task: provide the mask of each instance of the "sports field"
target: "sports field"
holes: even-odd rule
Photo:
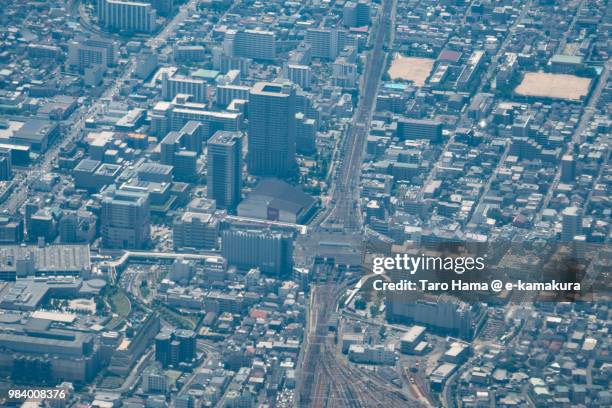
[[[388,72],[391,79],[399,79],[411,81],[417,86],[423,86],[426,80],[429,76],[432,70],[435,61],[429,58],[413,57],[405,57],[398,53],[396,53]]]
[[[515,90],[517,94],[525,96],[532,96],[545,97],[557,99],[578,100],[587,95],[590,87],[591,79],[567,74],[558,74],[539,72],[531,72],[525,74],[522,81]]]

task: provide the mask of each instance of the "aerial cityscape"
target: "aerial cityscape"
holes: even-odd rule
[[[612,150],[612,5],[603,0],[0,0],[0,407],[196,408],[423,407],[464,408],[612,407]]]

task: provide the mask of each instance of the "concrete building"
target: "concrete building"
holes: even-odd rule
[[[312,154],[316,152],[316,123],[314,119],[306,117],[303,113],[300,112],[296,114],[296,152],[302,154]]]
[[[140,249],[144,248],[150,239],[150,219],[149,196],[148,192],[125,191],[111,186],[104,194],[102,201],[101,218],[101,233],[103,246],[109,248]]]
[[[243,135],[238,132],[232,132],[218,131],[207,142],[208,149],[207,164],[207,197],[215,200],[218,207],[223,208],[234,209],[238,204],[241,198],[242,174],[242,145]]]
[[[158,333],[160,329],[160,320],[158,316],[152,312],[143,317],[142,321],[132,326],[135,333],[132,338],[123,338],[113,353],[108,367],[108,371],[113,374],[119,376],[124,377],[128,375],[134,365],[142,355]]]
[[[292,82],[300,87],[305,90],[309,90],[311,86],[312,76],[312,71],[310,67],[306,65],[290,64],[290,63],[285,65],[284,72],[284,77],[288,79]]]
[[[138,179],[144,181],[159,183],[172,183],[172,166],[157,163],[153,162],[145,162],[140,165],[137,170]]]
[[[162,98],[167,101],[171,101],[179,94],[191,95],[194,102],[202,103],[207,101],[207,82],[203,80],[181,75],[169,75],[165,71],[162,75]]]
[[[259,267],[263,273],[275,276],[283,276],[291,273],[292,269],[293,240],[291,236],[277,232],[257,230],[230,230],[222,231],[222,254],[227,260],[228,264],[233,265],[241,269],[247,270],[254,267]]]
[[[98,350],[94,341],[94,334],[69,328],[60,328],[52,327],[51,320],[34,318],[30,318],[27,322],[10,324],[3,323],[0,327],[0,372],[4,376],[10,376],[13,381],[20,383],[53,384],[63,381],[69,381],[77,383],[86,383],[94,377],[98,368]]]
[[[249,96],[249,107],[248,152],[247,161],[249,172],[254,175],[265,176],[285,177],[294,169],[295,162],[295,88],[290,84],[286,84],[259,82],[252,87]]]
[[[383,345],[370,346],[370,345],[353,344],[349,346],[348,353],[348,357],[350,361],[360,364],[389,365],[395,365],[395,354],[392,350],[387,348]]]
[[[122,31],[130,33],[150,33],[156,30],[156,12],[150,3],[120,0],[98,0],[97,5],[97,16],[100,25],[107,29],[115,31]]]
[[[386,302],[386,315],[388,320],[394,322],[413,322],[424,325],[443,333],[447,333],[469,340],[477,333],[484,321],[487,312],[480,304],[470,304],[442,296],[413,300],[399,293],[388,295]]]
[[[576,162],[574,158],[571,154],[563,155],[561,162],[561,181],[565,183],[571,183],[575,181],[576,175]]]
[[[349,1],[345,3],[343,10],[343,22],[344,26],[349,27],[358,27],[365,26],[370,24],[370,5],[366,1],[361,0],[357,1]]]
[[[68,43],[68,57],[67,61],[69,68],[82,73],[87,68],[96,66],[106,68],[114,66],[119,55],[119,50],[117,44],[113,41],[101,38],[78,38]]]
[[[158,65],[158,58],[157,53],[153,52],[148,49],[146,49],[137,55],[135,74],[137,78],[144,80],[148,78],[156,69]]]
[[[237,112],[215,111],[210,111],[207,107],[207,105],[189,101],[190,97],[186,95],[179,95],[171,102],[158,102],[154,108],[151,115],[151,132],[158,136],[164,137],[170,131],[178,131],[190,121],[200,122],[201,126],[202,137],[205,141],[218,130],[235,131],[239,130],[242,118],[242,114]]]
[[[442,141],[442,123],[438,121],[425,119],[400,119],[397,123],[397,134],[400,140],[407,140],[426,139],[435,143]]]
[[[30,245],[4,245],[0,247],[0,280],[14,280],[19,277],[38,276],[80,276],[89,274],[91,266],[89,245],[50,245],[46,246]]]
[[[173,56],[175,62],[184,63],[188,63],[199,62],[205,60],[207,54],[205,46],[197,45],[176,45],[173,49]]]
[[[213,249],[217,247],[217,238],[219,231],[219,226],[218,219],[211,214],[206,213],[186,212],[173,222],[173,242],[175,248]]]
[[[195,180],[200,172],[198,165],[198,158],[201,152],[203,139],[201,123],[194,121],[189,121],[178,131],[171,131],[164,137],[160,143],[160,162],[165,165],[172,166],[172,173],[175,180],[182,181],[190,181]]]
[[[581,211],[578,207],[574,206],[566,207],[562,212],[562,221],[561,242],[572,242],[575,236],[582,234],[582,216]]]
[[[314,213],[316,209],[316,201],[314,198],[300,190],[280,180],[272,179],[263,179],[248,195],[239,205],[237,211],[239,216],[292,223],[306,223]]]
[[[224,44],[224,50],[227,56],[250,58],[256,60],[274,60],[276,57],[276,34],[272,31],[244,29],[238,30],[229,30],[225,33]]]
[[[29,146],[33,152],[45,152],[50,144],[60,135],[60,128],[59,123],[40,118],[11,116],[11,119],[0,121],[0,143],[7,145],[13,144],[21,146]],[[16,151],[20,147],[10,147],[14,158]]]
[[[144,392],[154,394],[160,393],[163,394],[167,393],[169,390],[169,380],[167,375],[161,370],[154,366],[148,366],[144,371],[142,375],[142,388]]]
[[[355,88],[358,84],[358,71],[357,64],[350,62],[346,57],[342,56],[336,59],[332,65],[332,75],[333,83],[337,86],[345,88]]]
[[[245,100],[249,100],[249,95],[250,87],[246,86],[227,84],[229,85],[221,85],[217,87],[216,92],[216,102],[218,106],[225,108],[231,102],[236,99]]]
[[[426,328],[422,326],[413,326],[400,338],[400,352],[406,354],[410,354],[423,338],[426,330]]]
[[[334,60],[347,45],[356,45],[354,39],[350,37],[346,31],[342,30],[327,28],[309,28],[306,33],[305,41],[311,48],[311,54],[313,58],[318,58],[330,60]]]

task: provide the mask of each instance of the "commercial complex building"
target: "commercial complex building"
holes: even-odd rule
[[[259,267],[263,273],[275,276],[282,276],[290,273],[292,268],[293,240],[291,236],[285,234],[270,231],[252,230],[227,230],[222,232],[222,254],[227,260],[229,264],[245,270],[256,267]]]

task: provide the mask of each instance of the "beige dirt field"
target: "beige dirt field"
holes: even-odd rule
[[[526,73],[522,81],[515,90],[517,94],[525,96],[535,96],[559,99],[579,100],[588,94],[591,79],[580,77],[574,75],[546,73],[542,72]]]
[[[399,79],[411,81],[417,86],[423,86],[426,80],[429,76],[432,70],[435,61],[433,59],[417,57],[405,57],[398,53],[396,53],[388,73],[391,79]]]

